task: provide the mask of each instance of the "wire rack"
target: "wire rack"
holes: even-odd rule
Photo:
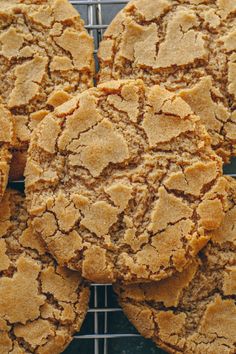
[[[119,318],[120,316],[124,316],[121,309],[115,300],[111,285],[109,284],[104,285],[96,284],[92,284],[90,307],[88,314],[87,322],[79,335],[74,336],[74,341],[85,341],[85,346],[81,345],[83,353],[80,347],[79,350],[80,354],[113,354],[109,349],[109,341],[113,339],[125,339],[124,344],[127,338],[141,337],[136,333],[125,333],[121,330],[120,333],[111,333],[110,323],[113,323],[114,318]],[[85,26],[89,32],[94,37],[95,47],[95,57],[97,66],[97,50],[103,34],[108,25],[109,22],[129,0],[112,1],[106,0],[89,0],[85,1],[75,0],[69,0],[76,7],[85,21]],[[73,350],[73,347],[69,353],[78,353],[77,349]],[[125,319],[121,319],[120,323],[124,323]],[[120,353],[125,353],[121,348]],[[104,15],[106,15],[107,21],[106,20]]]
[[[141,338],[132,327],[131,329],[128,324],[123,324],[128,320],[121,316],[124,316],[121,309],[118,305],[116,301],[110,284],[103,285],[97,284],[92,284],[91,293],[90,309],[89,309],[87,323],[79,334],[74,337],[74,341],[83,341],[87,342],[79,351],[72,349],[67,351],[68,353],[93,354],[112,354],[113,350],[109,350],[109,341],[116,339],[124,339],[124,345],[128,338]],[[103,34],[109,23],[112,19],[128,2],[128,0],[115,0],[111,1],[107,0],[70,0],[70,1],[80,13],[85,22],[85,26],[89,32],[94,37],[95,47],[95,55],[96,63],[98,66],[97,57],[97,50]],[[111,324],[114,324],[114,318],[118,319],[119,317],[122,328],[115,329],[111,332]],[[122,354],[127,352],[121,348],[117,353]],[[71,345],[76,347],[75,342]],[[126,326],[126,332],[125,334],[124,328]],[[111,333],[116,331],[116,333]]]
[[[165,353],[140,337],[135,330],[132,325],[129,324],[116,300],[110,284],[103,285],[97,284],[92,284],[91,289],[91,295],[90,307],[86,321],[80,333],[74,337],[74,341],[64,354],[138,354]],[[84,20],[88,31],[94,37],[95,45],[95,57],[97,65],[97,50],[103,34],[109,23],[120,10],[124,7],[128,0],[69,0],[80,13]],[[225,174],[236,177],[236,160],[234,160],[231,165],[225,167]],[[118,345],[116,340],[120,340]]]
[[[71,344],[63,354],[165,354],[165,352],[158,348],[151,342],[142,338],[128,321],[118,304],[110,284],[91,284],[91,297],[89,311],[80,333],[74,336],[74,339]],[[124,7],[128,0],[69,0],[80,13],[85,22],[86,27],[90,34],[94,37],[95,47],[95,57],[98,68],[97,54],[97,50],[103,34],[108,25],[117,13]],[[236,159],[235,157],[230,165],[225,166],[225,174],[236,178]],[[23,182],[17,182],[10,185],[21,190],[23,189]]]
[[[110,284],[91,284],[91,297],[89,311],[80,333],[74,336],[74,339],[71,344],[63,354],[165,354],[165,352],[158,348],[151,342],[142,338],[128,321],[118,304]],[[85,22],[86,27],[90,34],[94,37],[95,47],[95,57],[98,68],[97,54],[97,50],[103,34],[108,25],[117,13],[124,7],[128,0],[69,0],[80,13]],[[236,178],[236,158],[233,158],[231,164],[225,167],[224,173]],[[23,191],[23,183],[15,182],[10,185]]]

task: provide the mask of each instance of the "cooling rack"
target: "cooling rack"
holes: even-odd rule
[[[129,324],[116,300],[110,284],[101,285],[99,284],[92,284],[91,289],[91,295],[90,308],[84,325],[80,333],[74,337],[74,341],[64,354],[124,354],[165,353],[157,349],[151,344],[146,344],[144,339],[136,333],[136,330]],[[96,65],[98,65],[97,58],[97,50],[103,34],[108,25],[117,13],[124,7],[128,0],[76,0],[69,0],[80,13],[85,22],[85,26],[89,32],[94,37],[95,47],[95,53]]]
[[[65,352],[72,354],[76,353],[87,354],[113,354],[115,349],[117,354],[124,354],[128,353],[126,349],[127,342],[135,338],[140,340],[140,337],[127,321],[116,301],[110,284],[101,285],[99,284],[92,284],[91,289],[91,295],[90,308],[88,312],[87,320],[80,333],[74,337],[74,341],[70,347]],[[96,65],[98,65],[97,58],[97,52],[103,33],[115,15],[124,7],[128,0],[115,0],[111,1],[107,0],[69,0],[80,13],[85,22],[85,26],[89,32],[94,37],[95,47],[95,53]],[[123,339],[120,345],[112,340]],[[77,348],[76,342],[83,341],[86,344],[80,343]],[[118,325],[116,329],[116,322]]]
[[[74,337],[74,340],[64,354],[164,354],[165,352],[155,347],[150,341],[146,340],[139,336],[134,328],[127,320],[117,302],[110,284],[102,285],[96,284],[92,284],[91,291],[91,295],[90,308],[84,325],[80,333]],[[87,30],[94,37],[95,45],[95,57],[97,65],[97,50],[103,34],[108,25],[117,13],[124,7],[128,0],[69,0],[80,13],[85,22]],[[234,160],[231,165],[226,166],[225,170],[225,174],[236,177],[236,160]]]
[[[158,348],[150,341],[142,338],[128,321],[118,304],[110,284],[91,284],[91,298],[89,310],[85,321],[80,333],[76,334],[71,344],[63,354],[165,354],[165,352]],[[71,4],[78,10],[85,22],[86,27],[90,34],[94,37],[96,66],[98,66],[97,57],[97,50],[103,34],[108,25],[117,13],[124,7],[128,0],[70,0]],[[234,159],[230,165],[225,166],[225,174],[236,177],[236,159]],[[16,183],[15,187],[19,188],[23,188],[22,183]]]

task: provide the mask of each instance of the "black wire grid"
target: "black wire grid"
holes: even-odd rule
[[[100,285],[102,284],[91,284],[91,294],[90,307],[85,321],[80,332],[75,336],[71,344],[63,354],[164,354],[165,352],[158,348],[150,341],[142,338],[128,321],[119,306],[110,284]],[[78,10],[85,22],[85,26],[89,32],[94,37],[95,47],[95,54],[96,64],[98,67],[97,56],[97,50],[103,34],[108,25],[114,17],[128,2],[128,0],[70,0],[71,4]],[[225,166],[225,174],[236,178],[236,159],[235,157],[230,165]]]
[[[74,342],[83,340],[77,348],[75,342],[70,346],[66,353],[97,354],[113,354],[114,350],[118,354],[126,354],[125,344],[132,338],[141,338],[128,323],[116,301],[110,284],[103,285],[97,284],[91,284],[91,295],[90,308],[88,312],[87,320],[80,333],[74,337]],[[116,0],[112,1],[106,0],[89,0],[85,1],[79,0],[69,0],[80,13],[85,22],[85,27],[94,38],[95,46],[95,57],[97,65],[97,50],[103,34],[109,23],[116,14],[124,7],[128,0]],[[117,343],[110,344],[113,339],[122,339],[121,346]],[[117,327],[115,323],[117,321]]]
[[[80,333],[74,337],[74,341],[64,354],[144,354],[160,354],[164,352],[156,347],[149,341],[142,338],[128,321],[124,315],[116,300],[110,284],[103,285],[97,284],[92,284],[91,289],[91,295],[90,308],[84,325]],[[108,25],[117,13],[124,7],[128,0],[89,0],[85,1],[79,0],[69,0],[80,13],[85,22],[86,27],[90,34],[94,37],[95,45],[95,56],[97,64],[97,50],[103,34]],[[226,166],[225,170],[225,174],[236,177],[236,161],[235,158],[231,165]]]

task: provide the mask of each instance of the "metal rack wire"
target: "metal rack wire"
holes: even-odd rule
[[[110,340],[119,338],[124,340],[124,347],[125,349],[128,337],[130,341],[132,337],[141,337],[129,326],[125,333],[122,327],[116,334],[110,327],[112,321],[109,317],[110,313],[117,317],[118,314],[122,316],[122,310],[115,301],[111,302],[110,300],[113,295],[111,284],[102,285],[98,284],[92,284],[92,295],[88,317],[92,318],[87,328],[82,330],[82,332],[74,337],[74,341],[81,341],[85,340],[92,341],[93,345],[81,351],[73,350],[67,353],[94,354],[113,354],[113,350],[109,351],[109,347],[108,345]],[[85,21],[86,28],[94,38],[95,44],[95,58],[96,56],[98,47],[105,29],[108,27],[108,23],[105,23],[105,17],[110,19],[107,22],[113,19],[108,16],[111,11],[112,18],[129,0],[69,0],[78,10]],[[236,177],[236,160],[224,173]],[[153,351],[148,349],[148,353],[164,353],[158,350]],[[125,354],[126,350],[120,349],[119,354]],[[136,348],[132,353],[132,354],[136,353]]]
[[[139,336],[134,328],[129,324],[116,300],[110,284],[91,284],[91,300],[87,318],[80,333],[74,336],[74,340],[68,350],[64,354],[138,354],[160,354],[165,352],[159,349],[155,349],[155,345],[151,348],[150,346],[143,348],[140,343],[145,341]],[[85,26],[89,32],[94,37],[95,45],[95,57],[96,59],[97,50],[103,34],[108,25],[111,20],[129,0],[69,0],[80,13],[85,22]],[[236,178],[236,157],[230,165],[226,166],[225,170],[225,174]],[[115,350],[111,349],[114,345],[110,342],[121,338],[123,346]],[[127,351],[127,341],[137,340],[135,345],[139,345],[139,350],[134,344],[131,351]],[[19,189],[23,188],[22,182],[17,182],[12,185]],[[123,324],[120,326],[113,325],[118,322]],[[77,343],[82,344],[77,347]],[[88,343],[85,345],[82,343]]]
[[[136,331],[131,324],[129,324],[116,300],[110,284],[91,284],[91,297],[90,306],[86,320],[80,333],[74,336],[74,340],[71,346],[66,350],[65,354],[150,354],[160,354],[165,352],[150,345],[144,347],[142,343],[146,342]],[[97,50],[103,34],[109,23],[112,19],[129,0],[69,0],[80,13],[85,22],[85,26],[89,32],[94,37],[95,47],[95,59],[97,54]],[[236,157],[229,166],[225,166],[225,174],[236,178]],[[121,344],[113,351],[113,341],[121,339]],[[23,189],[22,181],[11,184],[16,188]],[[128,342],[131,342],[132,351],[126,349]],[[118,321],[121,325],[117,326]]]
[[[110,333],[108,317],[110,313],[121,313],[122,311],[118,304],[109,305],[109,299],[112,295],[112,288],[110,284],[103,285],[97,284],[92,284],[92,290],[91,288],[92,295],[89,312],[88,316],[93,316],[93,329],[87,329],[92,334],[79,334],[74,337],[74,340],[93,340],[93,352],[87,352],[82,354],[108,354],[108,342],[111,339],[123,338],[126,339],[132,337],[139,337],[138,333]],[[95,57],[96,59],[97,50],[104,31],[109,25],[104,23],[104,14],[107,10],[108,6],[112,7],[112,11],[115,15],[129,0],[115,0],[111,1],[107,0],[69,0],[78,10],[85,21],[85,26],[89,32],[94,37],[95,45]],[[98,315],[102,315],[101,319]]]

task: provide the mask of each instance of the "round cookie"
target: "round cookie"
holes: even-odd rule
[[[25,206],[25,197],[18,192],[7,190],[0,204],[0,354],[27,354],[31,353],[38,354],[61,353],[70,342],[74,333],[79,330],[87,311],[89,298],[89,288],[82,282],[79,274],[57,265],[55,261],[47,254],[41,240],[34,235]]]
[[[14,137],[13,134],[13,119],[11,114],[1,102],[1,98],[0,101],[0,201],[2,197],[6,188],[8,181],[8,177],[10,166],[12,155],[10,151],[10,148],[12,145]]]
[[[120,12],[110,25],[105,33],[99,49],[100,66],[99,79],[100,83],[114,79],[141,78],[149,84],[160,84],[173,91],[178,91],[183,99],[190,105],[195,114],[200,116],[212,138],[213,147],[224,160],[228,161],[231,156],[236,154],[236,54],[236,2],[231,0],[133,0]]]
[[[118,295],[120,303],[126,315],[144,337],[152,339],[156,344],[171,353],[190,353],[199,354],[206,353],[213,354],[217,353],[228,354],[234,354],[236,349],[236,258],[236,181],[231,179],[230,184],[229,207],[224,220],[220,228],[212,234],[212,240],[201,253],[198,260],[194,261],[183,273],[177,274],[170,278],[157,282],[124,286],[116,284],[115,289]]]
[[[221,178],[222,172],[222,161],[211,149],[210,139],[198,117],[192,114],[190,107],[178,96],[158,86],[147,88],[141,80],[134,81],[129,80],[108,83],[80,94],[56,109],[41,122],[32,135],[25,175],[28,207],[34,226],[59,264],[81,271],[84,277],[95,282],[112,282],[118,279],[133,281],[165,278],[177,270],[182,271],[208,240],[208,231],[219,227],[224,215],[225,180]]]
[[[95,68],[93,53],[94,49],[93,40],[84,28],[84,24],[75,8],[66,0],[1,0],[0,19],[0,73],[1,77],[0,92],[4,103],[14,116],[16,127],[16,137],[13,147],[16,154],[13,160],[12,177],[23,176],[22,161],[20,154],[26,152],[33,128],[48,113],[75,94],[93,86],[93,80]],[[13,169],[17,170],[15,174]]]

